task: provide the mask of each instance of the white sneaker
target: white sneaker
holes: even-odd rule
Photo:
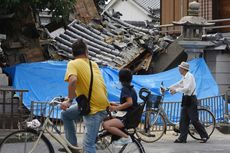
[[[123,137],[118,140],[113,142],[114,145],[122,146],[129,143],[132,143],[132,140],[129,135],[128,138],[125,138]]]

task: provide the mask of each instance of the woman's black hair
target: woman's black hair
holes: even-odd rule
[[[72,53],[74,57],[81,55],[82,55],[86,54],[87,50],[87,48],[86,43],[82,40],[84,39],[78,39],[77,41],[72,44]]]
[[[119,81],[122,83],[131,83],[132,79],[132,71],[131,73],[130,69],[124,68],[120,70],[119,73]]]

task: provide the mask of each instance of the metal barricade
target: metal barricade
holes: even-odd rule
[[[230,107],[229,109],[230,101],[230,90],[228,90],[226,91],[225,100],[226,100],[225,107],[225,123],[230,123],[230,112],[229,114]]]
[[[23,100],[23,93],[28,92],[28,90],[18,90],[14,89],[11,87],[2,87],[4,86],[0,87],[0,125],[1,135],[6,133],[6,131],[11,131],[15,129],[18,129],[18,125],[17,127],[18,122],[23,120],[29,115],[29,111],[24,107],[22,102]]]
[[[49,106],[47,102],[32,102],[31,107],[31,116],[33,116],[41,121],[41,122],[45,120],[46,115],[51,108],[51,107],[55,107],[54,110],[53,114],[51,115],[51,119],[57,128],[63,133],[64,133],[64,129],[62,121],[60,119],[60,115],[61,111],[59,107],[57,106]],[[211,97],[198,100],[200,105],[208,108],[215,115],[217,123],[223,122],[224,118],[225,103],[224,96],[225,95],[221,95],[219,96]],[[163,102],[163,107],[169,119],[173,122],[179,122],[180,114],[181,102]],[[82,121],[83,120],[76,122],[76,127],[77,133],[83,133],[84,131],[84,125]],[[169,130],[173,129],[171,128],[173,127],[168,127]],[[53,128],[51,127],[50,127],[48,128]]]
[[[202,106],[210,110],[214,115],[217,123],[222,122],[223,122],[225,113],[226,106],[225,95],[219,95],[221,96],[217,96],[200,99],[198,100],[199,104],[198,105]],[[164,102],[163,105],[163,107],[165,111],[168,116],[169,119],[173,122],[179,122],[180,115],[181,103],[182,102]]]
[[[32,115],[34,119],[35,118],[39,119],[39,121],[43,122],[45,120],[46,116],[50,110],[54,107],[54,110],[50,117],[50,119],[61,133],[64,133],[64,128],[62,120],[60,119],[61,109],[60,110],[59,106],[51,106],[47,103],[49,102],[32,102],[31,105],[31,117]],[[79,133],[83,133],[84,131],[84,125],[81,118],[81,120],[80,121],[76,121],[76,132]],[[51,130],[54,132],[56,131],[51,126],[47,128],[53,129]]]

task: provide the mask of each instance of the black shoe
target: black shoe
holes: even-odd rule
[[[186,140],[177,139],[173,142],[176,143],[187,143]]]
[[[149,134],[149,137],[156,137],[156,135],[154,134]]]
[[[206,143],[208,139],[209,138],[201,138],[200,144],[201,143]]]
[[[156,137],[156,135],[154,134],[149,134],[144,131],[139,131],[142,135],[150,137]]]

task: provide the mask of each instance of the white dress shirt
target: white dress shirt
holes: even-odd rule
[[[189,72],[187,72],[185,76],[183,76],[181,80],[175,84],[169,87],[170,89],[174,89],[176,92],[180,92],[185,94],[183,95],[196,95],[196,92],[194,91],[196,88],[196,84],[194,76]]]

